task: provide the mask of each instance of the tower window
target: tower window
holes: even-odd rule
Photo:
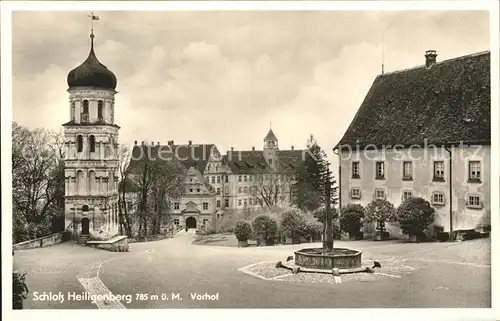
[[[74,121],[75,119],[75,104],[74,100],[71,104],[71,120]]]
[[[77,138],[77,152],[82,152],[83,150],[83,137],[82,135],[78,135]]]
[[[101,120],[103,119],[103,106],[104,104],[102,100],[99,100],[98,103],[98,119]]]
[[[89,102],[88,100],[84,100],[83,103],[83,111],[81,111],[85,114],[88,114],[89,112]]]
[[[90,135],[89,139],[90,151],[91,152],[95,152],[95,137],[94,135]]]

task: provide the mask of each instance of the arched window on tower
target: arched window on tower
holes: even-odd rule
[[[75,121],[76,115],[75,104],[74,100],[71,104],[71,120],[74,121]]]
[[[90,152],[95,152],[95,146],[96,144],[95,137],[94,135],[90,135],[89,138],[89,146]]]
[[[84,175],[83,171],[79,170],[77,173],[76,177],[77,183],[77,195],[84,195],[85,189],[85,184]]]
[[[83,108],[81,116],[81,122],[88,122],[89,120],[89,101],[87,100],[83,100],[83,103],[82,108]]]
[[[89,102],[88,100],[84,100],[83,103],[83,111],[81,111],[85,114],[88,114],[89,112]]]
[[[82,135],[78,135],[77,138],[77,152],[82,152],[83,150],[83,137]]]
[[[103,112],[104,102],[101,100],[99,100],[98,103],[98,120],[103,120]]]

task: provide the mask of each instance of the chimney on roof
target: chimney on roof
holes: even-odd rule
[[[157,142],[158,147],[160,144],[160,142]]]
[[[294,150],[294,145],[291,145],[291,150]]]
[[[234,150],[234,147],[231,147],[231,152],[235,151]]]
[[[153,147],[155,145],[153,140],[151,144]]]
[[[171,146],[175,145],[174,144],[174,142],[175,141],[172,140],[168,141],[168,145]]]
[[[136,139],[134,142],[134,145],[138,145],[136,144],[138,143]]]
[[[191,145],[192,145],[192,140],[189,140],[188,144]]]
[[[426,68],[429,68],[433,66],[436,62],[437,53],[436,50],[428,50],[425,52],[426,64]]]
[[[145,142],[143,141],[142,140],[141,145],[144,145]]]
[[[255,146],[252,146],[252,151],[255,151]]]

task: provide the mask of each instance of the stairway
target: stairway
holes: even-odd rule
[[[87,242],[90,237],[90,235],[80,235],[79,239],[78,239],[77,243],[83,246],[85,246]]]

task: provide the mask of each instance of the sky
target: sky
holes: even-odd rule
[[[171,139],[177,143],[215,143],[220,150],[262,148],[264,137],[271,126],[279,141],[279,149],[303,148],[312,133],[335,165],[337,161],[332,151],[349,125],[375,78],[381,71],[382,55],[386,72],[424,65],[426,49],[437,50],[438,61],[490,49],[488,12],[478,11],[404,11],[400,12],[348,11],[316,11],[160,12],[104,11],[94,13],[101,18],[95,24],[95,51],[99,60],[116,74],[118,81],[115,108],[115,121],[120,127],[120,143],[132,146],[135,140],[165,144]],[[13,120],[27,127],[42,127],[57,131],[70,117],[66,78],[69,71],[83,62],[89,53],[90,21],[86,12],[33,12],[13,12]]]

